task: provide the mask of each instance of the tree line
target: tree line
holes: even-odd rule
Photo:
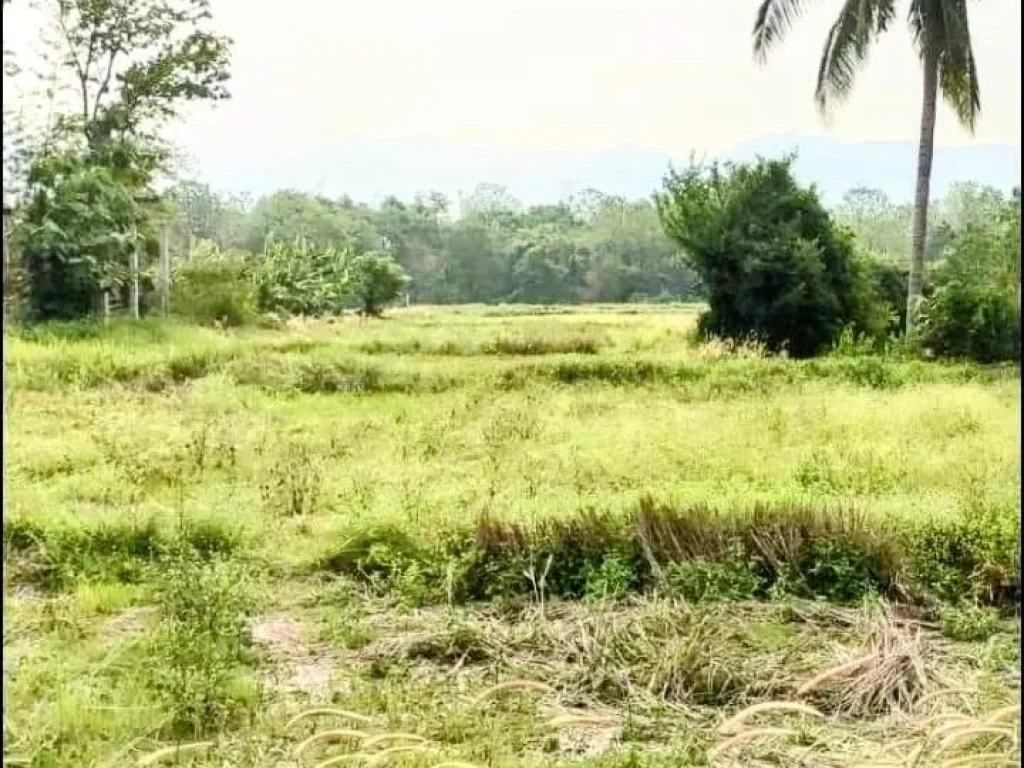
[[[304,241],[317,246],[360,252],[375,250],[390,253],[409,276],[408,296],[411,303],[543,303],[690,301],[706,299],[707,292],[696,270],[688,263],[680,247],[665,234],[653,198],[632,200],[590,189],[559,203],[525,206],[501,185],[483,184],[454,202],[437,192],[425,193],[408,202],[390,196],[377,206],[291,190],[278,191],[254,199],[246,195],[218,193],[199,181],[184,181],[167,191],[175,251],[181,259],[191,250],[202,254],[211,243],[223,250],[261,255],[269,240]],[[837,223],[851,230],[858,250],[866,257],[908,270],[913,204],[893,202],[880,190],[863,187],[850,190],[830,212]],[[989,222],[1013,197],[1000,190],[968,181],[953,184],[945,196],[933,200],[926,261],[936,264],[959,231]]]
[[[408,299],[416,303],[562,303],[697,300],[703,295],[699,280],[664,233],[652,199],[629,200],[591,190],[560,203],[524,206],[500,185],[482,184],[460,200],[457,216],[451,201],[438,193],[426,193],[406,202],[391,196],[376,206],[293,191],[279,191],[249,202],[244,197],[214,194],[206,185],[188,181],[171,190],[174,238],[182,251],[208,240],[223,249],[261,254],[269,240],[302,241],[317,247],[361,252],[374,250],[390,254],[409,276]]]
[[[94,315],[100,298],[152,287],[163,233],[171,231],[187,253],[203,257],[177,264],[177,285],[202,298],[205,309],[243,318],[255,311],[333,313],[355,306],[372,315],[405,291],[410,301],[438,303],[473,302],[567,303],[705,299],[711,307],[701,322],[704,333],[755,339],[796,354],[817,354],[849,330],[879,342],[898,332],[893,316],[913,332],[921,319],[932,352],[1002,360],[1018,349],[1019,288],[1019,197],[965,183],[935,206],[928,196],[936,94],[944,96],[964,124],[971,128],[981,107],[964,0],[910,3],[909,20],[925,75],[918,186],[913,206],[894,205],[872,189],[853,190],[834,211],[826,211],[815,191],[795,182],[789,158],[671,170],[652,199],[632,200],[590,191],[556,204],[524,206],[500,186],[482,185],[454,206],[439,193],[371,205],[284,190],[255,200],[214,194],[199,182],[180,182],[162,191],[159,182],[175,175],[175,155],[161,131],[188,103],[228,99],[231,40],[212,31],[209,0],[51,0],[53,28],[47,119],[27,126],[4,103],[5,232],[8,224],[8,188],[13,189],[12,240],[26,321]],[[848,95],[870,44],[894,19],[894,0],[846,4],[828,38],[815,94],[821,108]],[[794,21],[803,5],[793,0],[763,0],[755,22],[754,53],[762,59]],[[5,79],[17,68],[5,46]],[[925,266],[937,266],[930,285]]]

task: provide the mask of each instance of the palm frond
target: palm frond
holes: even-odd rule
[[[803,13],[808,5],[808,0],[762,0],[757,12],[753,32],[753,45],[755,60],[759,63],[764,63],[771,48],[780,41]]]
[[[866,62],[871,45],[888,27],[895,15],[895,0],[846,0],[837,19],[829,31],[820,62],[815,93],[815,97],[821,110],[826,112],[829,104],[846,99],[852,90],[856,74]]]
[[[942,0],[911,0],[908,10],[908,22],[914,47],[923,63],[928,57],[928,51],[935,46],[935,19],[941,18],[938,5]]]
[[[966,0],[911,0],[908,19],[915,48],[924,66],[932,62],[938,69],[939,84],[943,97],[952,108],[963,125],[973,131],[981,108],[979,80],[971,40]]]
[[[954,111],[962,124],[973,132],[981,107],[979,81],[970,34],[966,0],[947,0],[943,4],[945,19],[945,37],[938,63],[939,69],[939,86],[944,98]]]

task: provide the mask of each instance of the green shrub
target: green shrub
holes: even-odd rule
[[[137,522],[102,523],[90,526],[62,521],[44,524],[25,518],[13,517],[4,520],[4,551],[9,577],[16,582],[31,583],[46,589],[62,589],[84,580],[94,580],[135,583],[145,580],[148,566],[174,548],[188,548],[198,557],[211,557],[235,552],[241,544],[238,532],[215,521],[187,520],[174,531],[159,527],[155,518]]]
[[[612,552],[606,556],[596,568],[590,565],[586,566],[584,570],[585,590],[585,597],[592,599],[612,599],[621,597],[635,590],[637,585],[637,574],[634,565],[620,553]]]
[[[1019,203],[1011,202],[998,220],[982,225],[970,225],[954,238],[933,274],[934,292],[922,305],[920,339],[923,346],[939,357],[967,358],[986,363],[1020,359],[1019,299],[1020,217]]]
[[[699,332],[706,337],[759,341],[773,351],[785,350],[794,357],[814,356],[832,345],[846,326],[862,323],[867,314],[864,290],[854,257],[851,236],[835,227],[814,190],[801,188],[792,175],[792,158],[748,164],[693,166],[681,173],[671,171],[656,202],[665,233],[678,244],[709,290],[709,310],[700,317]]]
[[[1019,505],[978,510],[948,518],[923,521],[902,531],[902,545],[908,579],[917,591],[949,603],[974,600],[997,605],[1015,602],[1020,596]]]
[[[239,326],[248,323],[255,317],[256,303],[255,287],[247,254],[226,254],[218,252],[195,258],[178,266],[172,277],[171,310],[177,315],[194,322],[206,324],[217,323],[228,326]]]
[[[253,683],[241,675],[243,665],[249,660],[250,635],[247,620],[253,606],[250,589],[244,573],[235,564],[220,558],[200,559],[189,548],[172,552],[160,565],[156,582],[158,626],[150,651],[151,683],[169,714],[172,729],[177,735],[197,737],[220,730],[237,716],[253,709],[259,694]]]
[[[906,314],[908,290],[908,271],[890,262],[871,260],[866,263],[864,267],[868,283],[875,294],[875,299],[884,315],[886,322],[885,330],[889,336],[899,336],[903,334],[906,324]]]
[[[360,304],[360,311],[364,316],[376,317],[380,316],[384,308],[398,300],[410,280],[400,265],[389,256],[377,253],[365,253],[352,258],[350,266],[350,277],[352,281],[352,292]]]
[[[695,602],[712,602],[751,599],[762,585],[761,581],[746,563],[730,560],[718,562],[702,558],[670,564],[664,570],[664,583],[662,589],[668,595]]]
[[[880,587],[891,580],[890,565],[880,553],[856,540],[836,537],[808,541],[795,562],[786,564],[777,585],[784,583],[786,592],[816,598],[826,598],[830,601],[849,604],[857,601],[869,594],[877,593]]]
[[[999,632],[1001,628],[999,613],[996,609],[966,603],[959,606],[950,606],[943,609],[940,613],[940,625],[944,634],[951,639],[960,642],[983,642]]]

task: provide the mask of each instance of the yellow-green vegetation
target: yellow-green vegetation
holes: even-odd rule
[[[691,342],[696,307],[411,308],[372,322],[348,319],[224,331],[164,323],[42,326],[5,335],[5,764],[44,766],[300,766],[353,764],[600,767],[706,765],[999,765],[1018,758],[1019,630],[1008,612],[1019,595],[1020,369],[926,362],[898,354],[869,355],[848,342],[833,355],[805,362],[766,356],[757,348]]]

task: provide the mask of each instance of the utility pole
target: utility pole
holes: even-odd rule
[[[138,222],[134,226],[133,248],[130,256],[131,260],[131,273],[130,300],[132,317],[137,320],[140,316],[140,242]],[[145,211],[145,206],[160,203],[160,195],[150,194],[141,194],[134,199]]]
[[[3,321],[5,330],[9,312],[10,313],[12,308],[9,301],[11,290],[11,271],[7,243],[8,226],[7,228],[8,215],[12,212],[4,200],[3,208],[2,244],[3,248],[3,289],[4,293],[3,300]]]
[[[138,233],[136,229],[134,246],[131,253],[131,283],[130,300],[132,317],[139,320],[139,295],[140,291],[139,282],[139,254]]]
[[[169,315],[170,279],[169,228],[165,225],[162,230],[160,247],[161,267],[161,308],[164,316]]]

